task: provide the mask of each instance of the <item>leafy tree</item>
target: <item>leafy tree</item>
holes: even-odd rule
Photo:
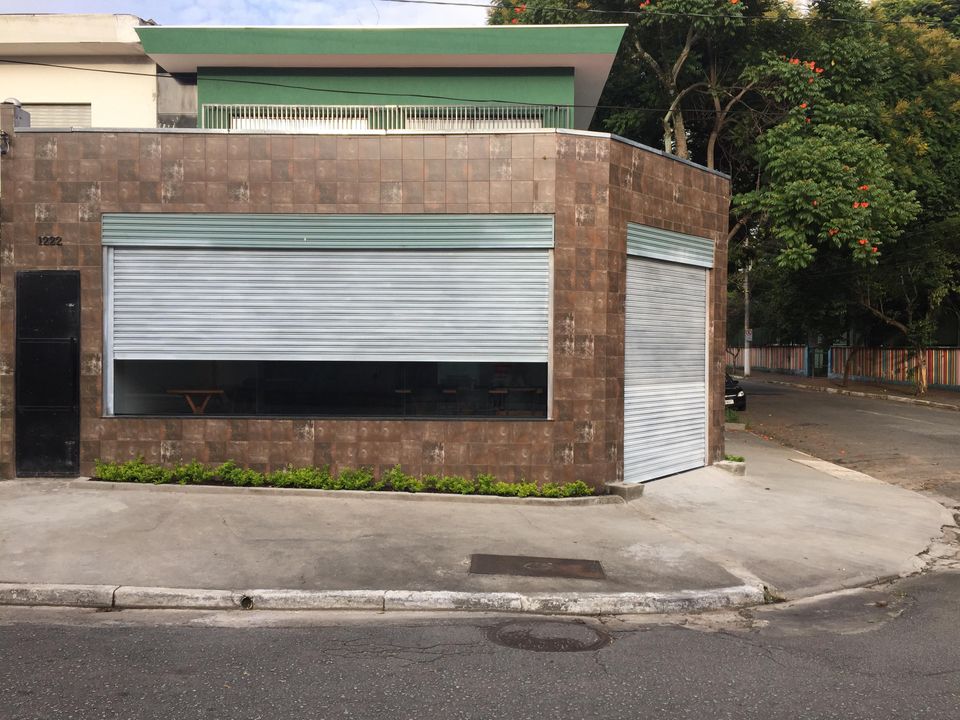
[[[491,12],[492,23],[627,22],[628,29],[593,125],[731,173],[734,193],[730,233],[731,291],[741,277],[735,270],[753,265],[759,302],[754,313],[776,337],[833,342],[855,323],[867,335],[878,322],[901,333],[921,363],[938,311],[946,303],[957,304],[956,216],[960,207],[960,51],[957,44],[958,6],[954,0],[876,0],[872,6],[857,0],[814,0],[808,16],[800,18],[781,0],[581,0],[569,9],[552,0],[500,0]],[[918,391],[923,391],[923,368],[918,368]]]
[[[756,152],[764,176],[758,190],[740,196],[737,203],[760,215],[774,245],[780,280],[772,295],[797,300],[808,267],[833,264],[838,250],[849,260],[848,272],[815,303],[834,310],[826,315],[808,311],[801,322],[820,321],[826,338],[836,333],[836,320],[844,316],[865,325],[862,312],[898,331],[913,350],[917,393],[926,392],[925,349],[934,338],[935,320],[943,304],[957,292],[960,264],[955,244],[959,148],[960,46],[946,31],[910,23],[899,25],[839,23],[832,20],[887,19],[882,10],[872,16],[858,3],[836,0],[816,3],[809,51],[826,69],[784,121],[759,139]]]
[[[885,18],[893,20],[912,19],[927,23],[932,27],[939,27],[960,38],[960,4],[954,0],[880,0],[875,4]]]
[[[775,86],[779,78],[769,77],[753,66],[766,67],[764,50],[775,46],[775,40],[789,31],[789,27],[774,20],[788,17],[788,6],[779,0],[597,0],[577,3],[573,8],[563,8],[553,0],[500,0],[489,13],[491,24],[534,24],[591,22],[627,23],[625,38],[595,118],[594,126],[661,147],[680,158],[697,160],[715,168],[719,138],[736,111],[758,97],[756,91],[765,86]],[[743,21],[746,16],[758,17],[771,16],[762,33],[756,33],[756,23]]]

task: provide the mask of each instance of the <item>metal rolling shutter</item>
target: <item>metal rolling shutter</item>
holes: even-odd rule
[[[114,359],[490,361],[548,362],[549,254],[542,250],[352,251],[294,251],[116,248],[112,258],[112,350]]]
[[[30,114],[30,126],[36,128],[90,128],[92,124],[91,104],[25,104],[21,107]]]
[[[663,244],[665,232],[631,225],[628,244],[625,338],[624,453],[624,478],[626,482],[642,482],[702,466],[706,459],[707,365],[706,314],[707,310],[707,268],[712,262],[712,242],[697,237],[698,244],[675,243],[676,250],[672,256],[669,244]],[[675,261],[638,256],[648,254],[658,258],[675,258]]]
[[[553,216],[389,216],[105,214],[102,239],[106,247],[106,346],[108,360],[357,360],[519,362],[548,362],[549,343],[550,251],[553,244]]]

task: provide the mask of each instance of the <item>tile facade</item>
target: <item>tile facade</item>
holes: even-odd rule
[[[122,460],[141,455],[153,462],[234,460],[263,471],[292,464],[365,465],[379,471],[400,463],[409,473],[493,473],[505,480],[566,481],[581,479],[596,486],[622,476],[623,354],[626,222],[633,221],[715,239],[718,268],[711,273],[713,360],[710,454],[714,459],[722,455],[722,388],[728,183],[722,177],[607,137],[552,132],[478,135],[303,136],[136,132],[33,132],[16,134],[2,167],[0,305],[0,477],[13,477],[14,277],[19,269],[78,269],[81,274],[81,472],[90,474],[94,458]],[[555,213],[552,420],[358,420],[183,417],[169,419],[102,417],[102,254],[99,219],[104,212],[327,213]],[[63,236],[63,247],[38,247],[37,235]]]

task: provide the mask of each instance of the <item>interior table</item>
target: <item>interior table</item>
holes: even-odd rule
[[[205,413],[205,410],[210,400],[215,396],[223,396],[226,392],[221,389],[169,389],[166,394],[177,395],[184,397],[193,414],[201,415]]]

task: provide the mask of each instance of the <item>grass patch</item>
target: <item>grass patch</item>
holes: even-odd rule
[[[731,462],[745,462],[745,457],[737,455],[725,454],[725,460]]]
[[[195,461],[168,468],[145,462],[142,457],[122,463],[95,461],[95,479],[110,482],[127,482],[157,484],[203,485],[341,490],[389,491],[415,493],[442,493],[466,495],[561,498],[592,496],[595,490],[582,481],[561,484],[549,482],[539,487],[536,483],[523,481],[514,483],[499,481],[491,474],[479,474],[475,477],[429,475],[417,477],[404,473],[399,465],[384,472],[377,479],[370,468],[345,468],[333,476],[326,467],[288,467],[265,474],[248,468],[241,468],[232,461],[211,467]]]
[[[725,408],[725,422],[730,423],[740,423],[741,421],[739,414],[733,409],[728,407],[729,408]]]

